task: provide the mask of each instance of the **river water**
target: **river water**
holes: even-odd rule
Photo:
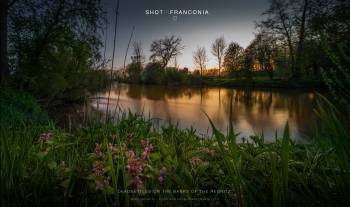
[[[307,136],[311,134],[317,121],[317,117],[314,111],[316,104],[316,94],[311,91],[278,89],[246,89],[210,87],[206,88],[179,87],[157,86],[149,86],[122,84],[117,84],[112,87],[109,107],[111,112],[114,112],[116,108],[138,114],[142,114],[147,117],[153,118],[159,125],[171,123],[176,124],[181,128],[186,128],[193,127],[198,134],[206,136],[211,134],[211,128],[205,113],[208,115],[218,129],[224,133],[227,133],[230,119],[233,121],[235,132],[239,133],[239,137],[249,137],[249,135],[259,134],[263,133],[266,141],[273,141],[276,133],[281,136],[286,123],[288,121],[291,133],[293,139],[299,142],[307,141]],[[96,94],[97,99],[93,99],[92,104],[93,109],[105,113],[106,107],[108,91]]]

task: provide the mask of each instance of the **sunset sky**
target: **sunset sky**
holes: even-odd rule
[[[234,41],[238,42],[241,46],[246,47],[253,38],[255,30],[255,22],[263,17],[260,15],[269,7],[268,0],[166,0],[121,0],[118,21],[115,65],[117,69],[123,65],[123,61],[131,31],[133,26],[135,26],[135,31],[133,41],[141,41],[143,49],[147,62],[150,54],[149,50],[151,42],[158,39],[173,35],[182,38],[182,42],[185,48],[177,59],[179,67],[187,67],[194,70],[194,65],[192,59],[192,53],[198,46],[202,46],[206,48],[209,60],[207,68],[215,67],[216,63],[215,59],[210,52],[210,45],[217,37],[224,36],[227,43]],[[112,58],[113,38],[116,0],[103,0],[104,7],[107,13],[107,18],[110,23],[107,32],[107,58]],[[210,15],[196,15],[178,16],[176,21],[173,20],[173,15],[166,14],[160,15],[146,15],[144,10],[158,10],[162,9],[167,11],[187,9],[196,10],[208,10]],[[127,64],[131,62],[130,57],[132,50],[131,46],[127,60]],[[169,66],[173,65],[172,61]]]

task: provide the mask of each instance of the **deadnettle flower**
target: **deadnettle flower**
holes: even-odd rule
[[[132,182],[133,187],[136,189],[138,189],[143,183],[143,182],[140,176],[134,176]]]
[[[128,157],[127,167],[128,175],[129,173],[132,177],[132,184],[134,188],[138,188],[141,184],[142,186],[142,179],[141,179],[144,168],[143,164],[141,162],[140,158],[136,156],[134,152],[131,150],[130,150],[126,153]]]
[[[98,180],[95,180],[95,187],[96,191],[102,190],[101,191],[104,189],[104,183]]]
[[[128,159],[127,168],[129,174],[136,175],[141,175],[143,171],[143,166],[138,157],[134,156],[134,157]]]
[[[153,146],[150,142],[149,139],[143,139],[145,140],[141,140],[141,142],[144,147],[142,154],[142,159],[144,159],[148,158],[151,151],[152,149],[153,151]]]
[[[161,185],[163,185],[165,181],[165,176],[167,171],[166,167],[163,166],[159,171],[159,173],[158,180]]]
[[[99,180],[95,180],[95,187],[96,191],[100,191],[99,190],[103,191],[106,187],[110,185],[111,178],[109,175],[108,177],[103,180],[104,181]]]
[[[103,176],[104,172],[104,166],[102,162],[100,161],[95,161],[94,164],[93,169],[95,176]]]
[[[135,155],[134,151],[130,150],[128,150],[127,152],[126,150],[126,155],[129,159],[135,156]]]
[[[163,166],[160,170],[160,172],[159,170],[160,175],[165,175],[167,171],[166,167]]]
[[[164,184],[165,178],[163,176],[159,176],[158,179],[159,182],[162,186]]]
[[[207,147],[203,148],[202,151],[206,153],[210,156],[213,157],[215,155],[215,151],[214,150]]]
[[[199,157],[195,156],[193,157],[192,157],[190,161],[192,163],[190,164],[196,165],[200,164],[202,161]]]
[[[97,143],[95,145],[95,154],[97,157],[101,157],[102,156],[101,145]]]
[[[117,149],[115,145],[111,143],[110,144],[109,142],[108,147],[111,153],[116,153],[117,151]]]
[[[51,139],[53,134],[49,132],[47,133],[42,133],[39,138],[38,141],[39,143],[43,144],[47,144],[50,139]]]

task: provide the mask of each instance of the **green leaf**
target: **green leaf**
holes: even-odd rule
[[[57,163],[54,161],[52,161],[48,163],[48,168],[52,170],[57,168]]]

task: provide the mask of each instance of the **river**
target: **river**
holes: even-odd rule
[[[218,129],[224,133],[227,133],[230,119],[233,121],[235,132],[239,133],[239,137],[248,137],[251,135],[263,133],[266,141],[273,141],[276,133],[281,136],[285,125],[288,120],[293,141],[302,142],[307,141],[307,136],[311,134],[317,121],[317,117],[314,111],[316,104],[316,94],[311,91],[279,89],[239,89],[211,87],[207,88],[156,86],[133,85],[125,84],[115,84],[112,88],[110,99],[110,112],[114,113],[116,108],[126,111],[130,110],[132,113],[141,114],[156,120],[159,125],[171,123],[176,124],[183,129],[193,127],[199,135],[207,136],[211,134],[211,128],[205,113],[208,115]],[[97,99],[93,99],[92,106],[94,109],[103,113],[106,111],[106,107],[108,91],[96,94]]]

